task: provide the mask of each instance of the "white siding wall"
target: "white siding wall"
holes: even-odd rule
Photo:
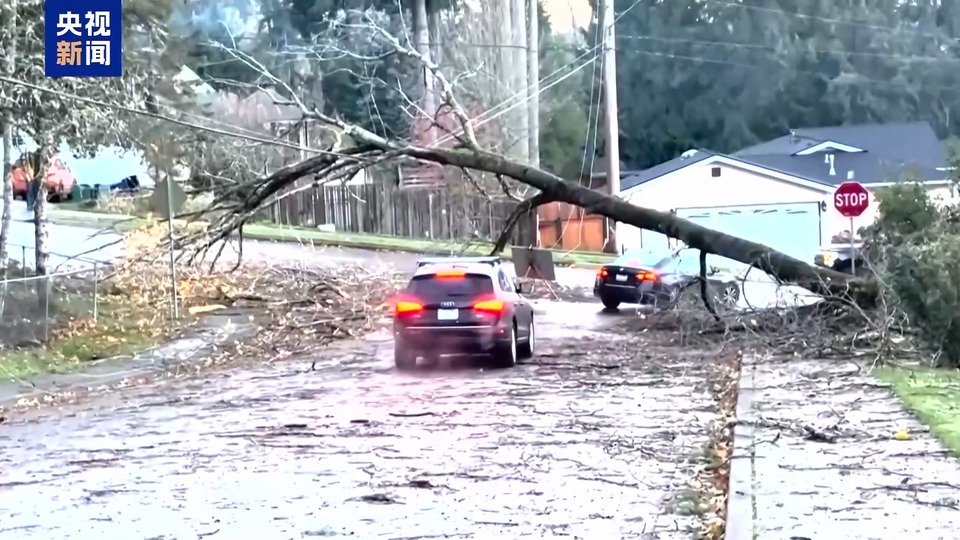
[[[663,211],[668,211],[679,208],[732,206],[794,202],[811,202],[825,200],[830,195],[813,189],[768,177],[734,167],[707,163],[703,165],[696,164],[648,182],[628,197],[628,201],[636,205]],[[628,248],[640,247],[645,236],[650,243],[655,238],[655,234],[622,224],[617,224],[617,237],[620,244]],[[720,177],[713,177],[711,171],[715,165],[721,168]]]

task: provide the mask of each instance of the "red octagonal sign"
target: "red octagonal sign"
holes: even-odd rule
[[[835,207],[841,215],[851,218],[858,217],[869,207],[870,195],[866,188],[858,182],[852,182],[848,181],[839,185],[834,194],[834,203]]]

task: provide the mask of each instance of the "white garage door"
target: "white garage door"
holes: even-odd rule
[[[819,202],[734,206],[706,208],[677,208],[677,216],[714,230],[766,245],[804,261],[812,261],[821,244],[821,219]],[[639,233],[643,249],[668,249],[668,243],[665,235],[644,230]]]

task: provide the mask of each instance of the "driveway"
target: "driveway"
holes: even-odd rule
[[[305,371],[312,358],[246,370],[214,373],[203,379],[176,380],[60,409],[41,409],[9,420],[0,431],[0,537],[43,540],[106,538],[264,540],[323,537],[402,539],[449,538],[478,539],[567,538],[688,539],[697,524],[683,495],[716,416],[711,377],[717,354],[673,346],[669,335],[624,332],[620,327],[628,318],[598,314],[596,306],[539,302],[540,354],[533,360],[509,370],[458,369],[401,374],[392,369],[390,337],[383,331],[364,340],[333,345],[318,359],[318,371]]]

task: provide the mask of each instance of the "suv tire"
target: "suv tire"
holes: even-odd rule
[[[494,350],[493,360],[496,367],[501,368],[510,368],[515,366],[517,362],[518,354],[516,323],[511,326],[509,342],[498,344]]]
[[[536,345],[536,333],[534,321],[532,317],[528,329],[528,342],[518,345],[518,359],[527,359],[531,358],[535,355]]]
[[[417,365],[417,356],[415,351],[411,350],[411,348],[397,341],[395,341],[394,359],[397,370],[402,371],[411,371],[416,369]]]

